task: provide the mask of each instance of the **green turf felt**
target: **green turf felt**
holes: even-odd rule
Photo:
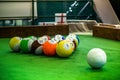
[[[45,55],[39,56],[35,56],[37,55],[18,53],[12,52],[10,48],[9,47],[9,39],[7,38],[1,38],[0,41],[0,80],[91,80],[116,80],[120,79],[120,70],[119,72],[120,64],[120,42],[106,39],[91,37],[93,36],[87,36],[81,35],[79,36],[80,40],[80,43],[73,55],[68,58],[51,57],[43,56]],[[98,70],[94,70],[90,68],[86,61],[86,57],[89,50],[96,47],[99,48],[101,48],[106,52],[107,56],[107,62],[105,66],[101,69]]]

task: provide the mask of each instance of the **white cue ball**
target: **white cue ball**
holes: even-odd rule
[[[94,48],[90,50],[87,55],[87,61],[89,65],[93,68],[100,68],[104,66],[106,64],[107,58],[106,54],[102,49],[98,48]]]

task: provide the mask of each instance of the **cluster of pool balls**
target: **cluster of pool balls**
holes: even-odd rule
[[[44,35],[40,37],[31,36],[23,38],[21,37],[16,36],[10,39],[9,45],[12,50],[16,52],[31,53],[39,55],[41,54],[45,54],[47,56],[53,56],[58,55],[60,57],[68,57],[72,54],[79,44],[80,42],[80,40],[78,36],[74,34],[70,34],[65,37],[65,36],[58,34],[56,35],[52,37],[51,37],[48,35]]]
[[[80,43],[80,39],[77,35],[73,34],[70,34],[65,37],[65,36],[58,34],[52,37],[48,36],[49,35],[44,35],[40,37],[31,36],[23,38],[21,37],[16,36],[11,38],[9,42],[9,45],[12,50],[16,52],[31,53],[38,55],[45,54],[43,55],[50,56],[56,56],[56,55],[60,57],[68,57],[72,55],[72,54],[77,48]],[[89,65],[93,68],[100,68],[105,65],[107,58],[106,54],[103,49],[98,48],[94,48],[90,50],[87,55],[87,61]]]

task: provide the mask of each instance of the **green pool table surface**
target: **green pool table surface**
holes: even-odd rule
[[[0,38],[0,80],[120,80],[120,42],[118,41],[111,40],[100,38],[94,37],[90,35],[78,35],[80,39],[80,44],[71,56],[67,58],[61,58],[56,56],[54,57],[50,57],[43,55],[37,55],[22,53],[18,52],[14,52],[10,49],[9,44],[9,42],[10,38]],[[103,49],[106,53],[107,57],[107,63],[100,69],[92,69],[88,64],[86,59],[88,51],[92,49],[93,48],[99,48]]]

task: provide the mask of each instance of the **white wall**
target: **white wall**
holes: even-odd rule
[[[0,17],[11,17],[24,16],[32,16],[32,2],[0,2]],[[37,16],[37,3],[35,1],[34,5],[35,4],[34,8],[35,7],[34,11],[35,9],[34,15]],[[19,0],[22,1],[27,1],[25,0]],[[2,0],[4,1],[6,0]],[[29,1],[31,0],[27,0]],[[9,0],[7,0],[7,1],[8,1]],[[12,0],[12,1],[13,1],[14,0]]]
[[[93,0],[95,5],[95,8],[97,13],[104,23],[117,24],[119,24],[120,23],[118,18],[111,5],[109,1],[110,0]]]

